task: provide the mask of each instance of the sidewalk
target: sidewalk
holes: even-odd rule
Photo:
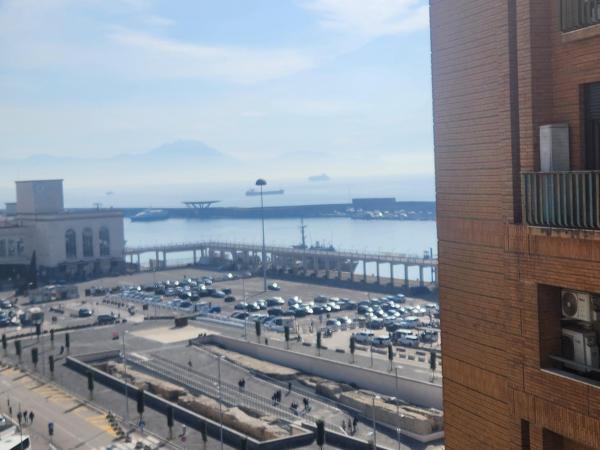
[[[155,448],[159,441],[151,436],[142,437],[137,435],[132,435],[132,443],[128,444],[118,440],[116,434],[109,424],[104,413],[89,406],[53,385],[41,382],[22,371],[9,367],[2,367],[0,371],[0,412],[9,415],[9,401],[12,408],[12,417],[15,421],[18,411],[34,411],[34,423],[23,423],[23,435],[30,435],[33,449],[53,448],[60,449],[106,449],[112,446],[116,449],[133,449],[138,440]],[[54,435],[51,441],[48,431],[48,425],[51,421],[54,426]]]

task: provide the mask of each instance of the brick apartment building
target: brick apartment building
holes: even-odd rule
[[[598,359],[598,336],[600,329],[600,270],[600,0],[430,0],[439,250],[439,272],[442,320],[446,449],[600,449],[600,369]]]

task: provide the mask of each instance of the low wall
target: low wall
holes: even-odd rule
[[[213,439],[219,439],[221,426],[218,422],[213,421],[166,400],[149,392],[145,391],[144,396],[146,406],[166,415],[168,407],[173,407],[175,420],[199,431],[203,423],[207,423],[207,432]],[[283,448],[294,448],[309,445],[314,441],[314,434],[309,432],[263,442],[257,441],[223,425],[223,438],[225,443],[238,449],[243,438],[248,438],[248,448],[252,450],[275,450]],[[111,356],[115,357],[120,353],[116,351],[109,351],[100,353],[84,355],[76,358],[70,356],[66,358],[66,365],[72,369],[83,374],[90,372],[94,374],[94,380],[124,394],[126,385],[124,381],[98,369],[86,362],[105,360]],[[128,398],[137,399],[137,388],[131,384],[127,384]]]
[[[389,396],[397,396],[402,400],[421,407],[442,409],[442,386],[400,376],[398,378],[398,391],[396,395],[396,377],[390,374],[341,362],[328,360],[323,358],[304,354],[222,336],[210,335],[198,338],[195,342],[202,344],[209,344],[218,345],[226,349],[244,354],[252,357],[288,367],[310,374],[349,384],[354,384],[360,388],[374,391]]]

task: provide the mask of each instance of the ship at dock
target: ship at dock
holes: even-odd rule
[[[336,251],[335,247],[331,244],[327,245],[317,241],[309,247],[306,242],[306,232],[307,225],[304,224],[304,220],[302,218],[300,227],[301,233],[301,243],[293,246],[294,249],[302,250],[319,251],[335,253]],[[326,259],[318,257],[305,261],[305,269],[316,270],[324,270],[329,269]],[[358,264],[348,259],[342,262],[341,262],[339,270],[346,272],[354,272]],[[301,262],[297,260],[297,264]]]
[[[278,189],[280,190],[263,190],[262,194],[265,195],[281,195],[285,194],[283,189]],[[261,191],[253,188],[250,189],[246,191],[246,196],[259,196],[261,195]]]
[[[131,217],[131,222],[145,222],[158,221],[165,220],[169,218],[169,212],[165,210],[159,209],[148,209],[138,213]]]

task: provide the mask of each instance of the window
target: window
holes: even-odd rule
[[[89,228],[85,228],[82,235],[83,241],[83,257],[92,257],[94,256],[93,245],[93,233],[91,229]]]
[[[67,259],[72,259],[77,258],[77,254],[76,235],[74,230],[70,229],[65,232],[65,239],[66,255]]]
[[[5,257],[7,256],[6,241],[7,240],[0,240],[0,257]]]
[[[101,227],[99,233],[99,238],[100,256],[109,256],[110,254],[110,237],[108,228],[105,227]]]
[[[23,256],[25,252],[24,244],[24,240],[21,238],[20,237],[17,241],[16,245],[17,253],[18,256]]]
[[[587,84],[584,88],[584,104],[585,118],[584,122],[585,130],[585,161],[587,170],[600,170],[600,83]]]
[[[16,244],[14,240],[13,239],[9,239],[8,242],[8,256],[10,257],[15,256],[16,252]]]

